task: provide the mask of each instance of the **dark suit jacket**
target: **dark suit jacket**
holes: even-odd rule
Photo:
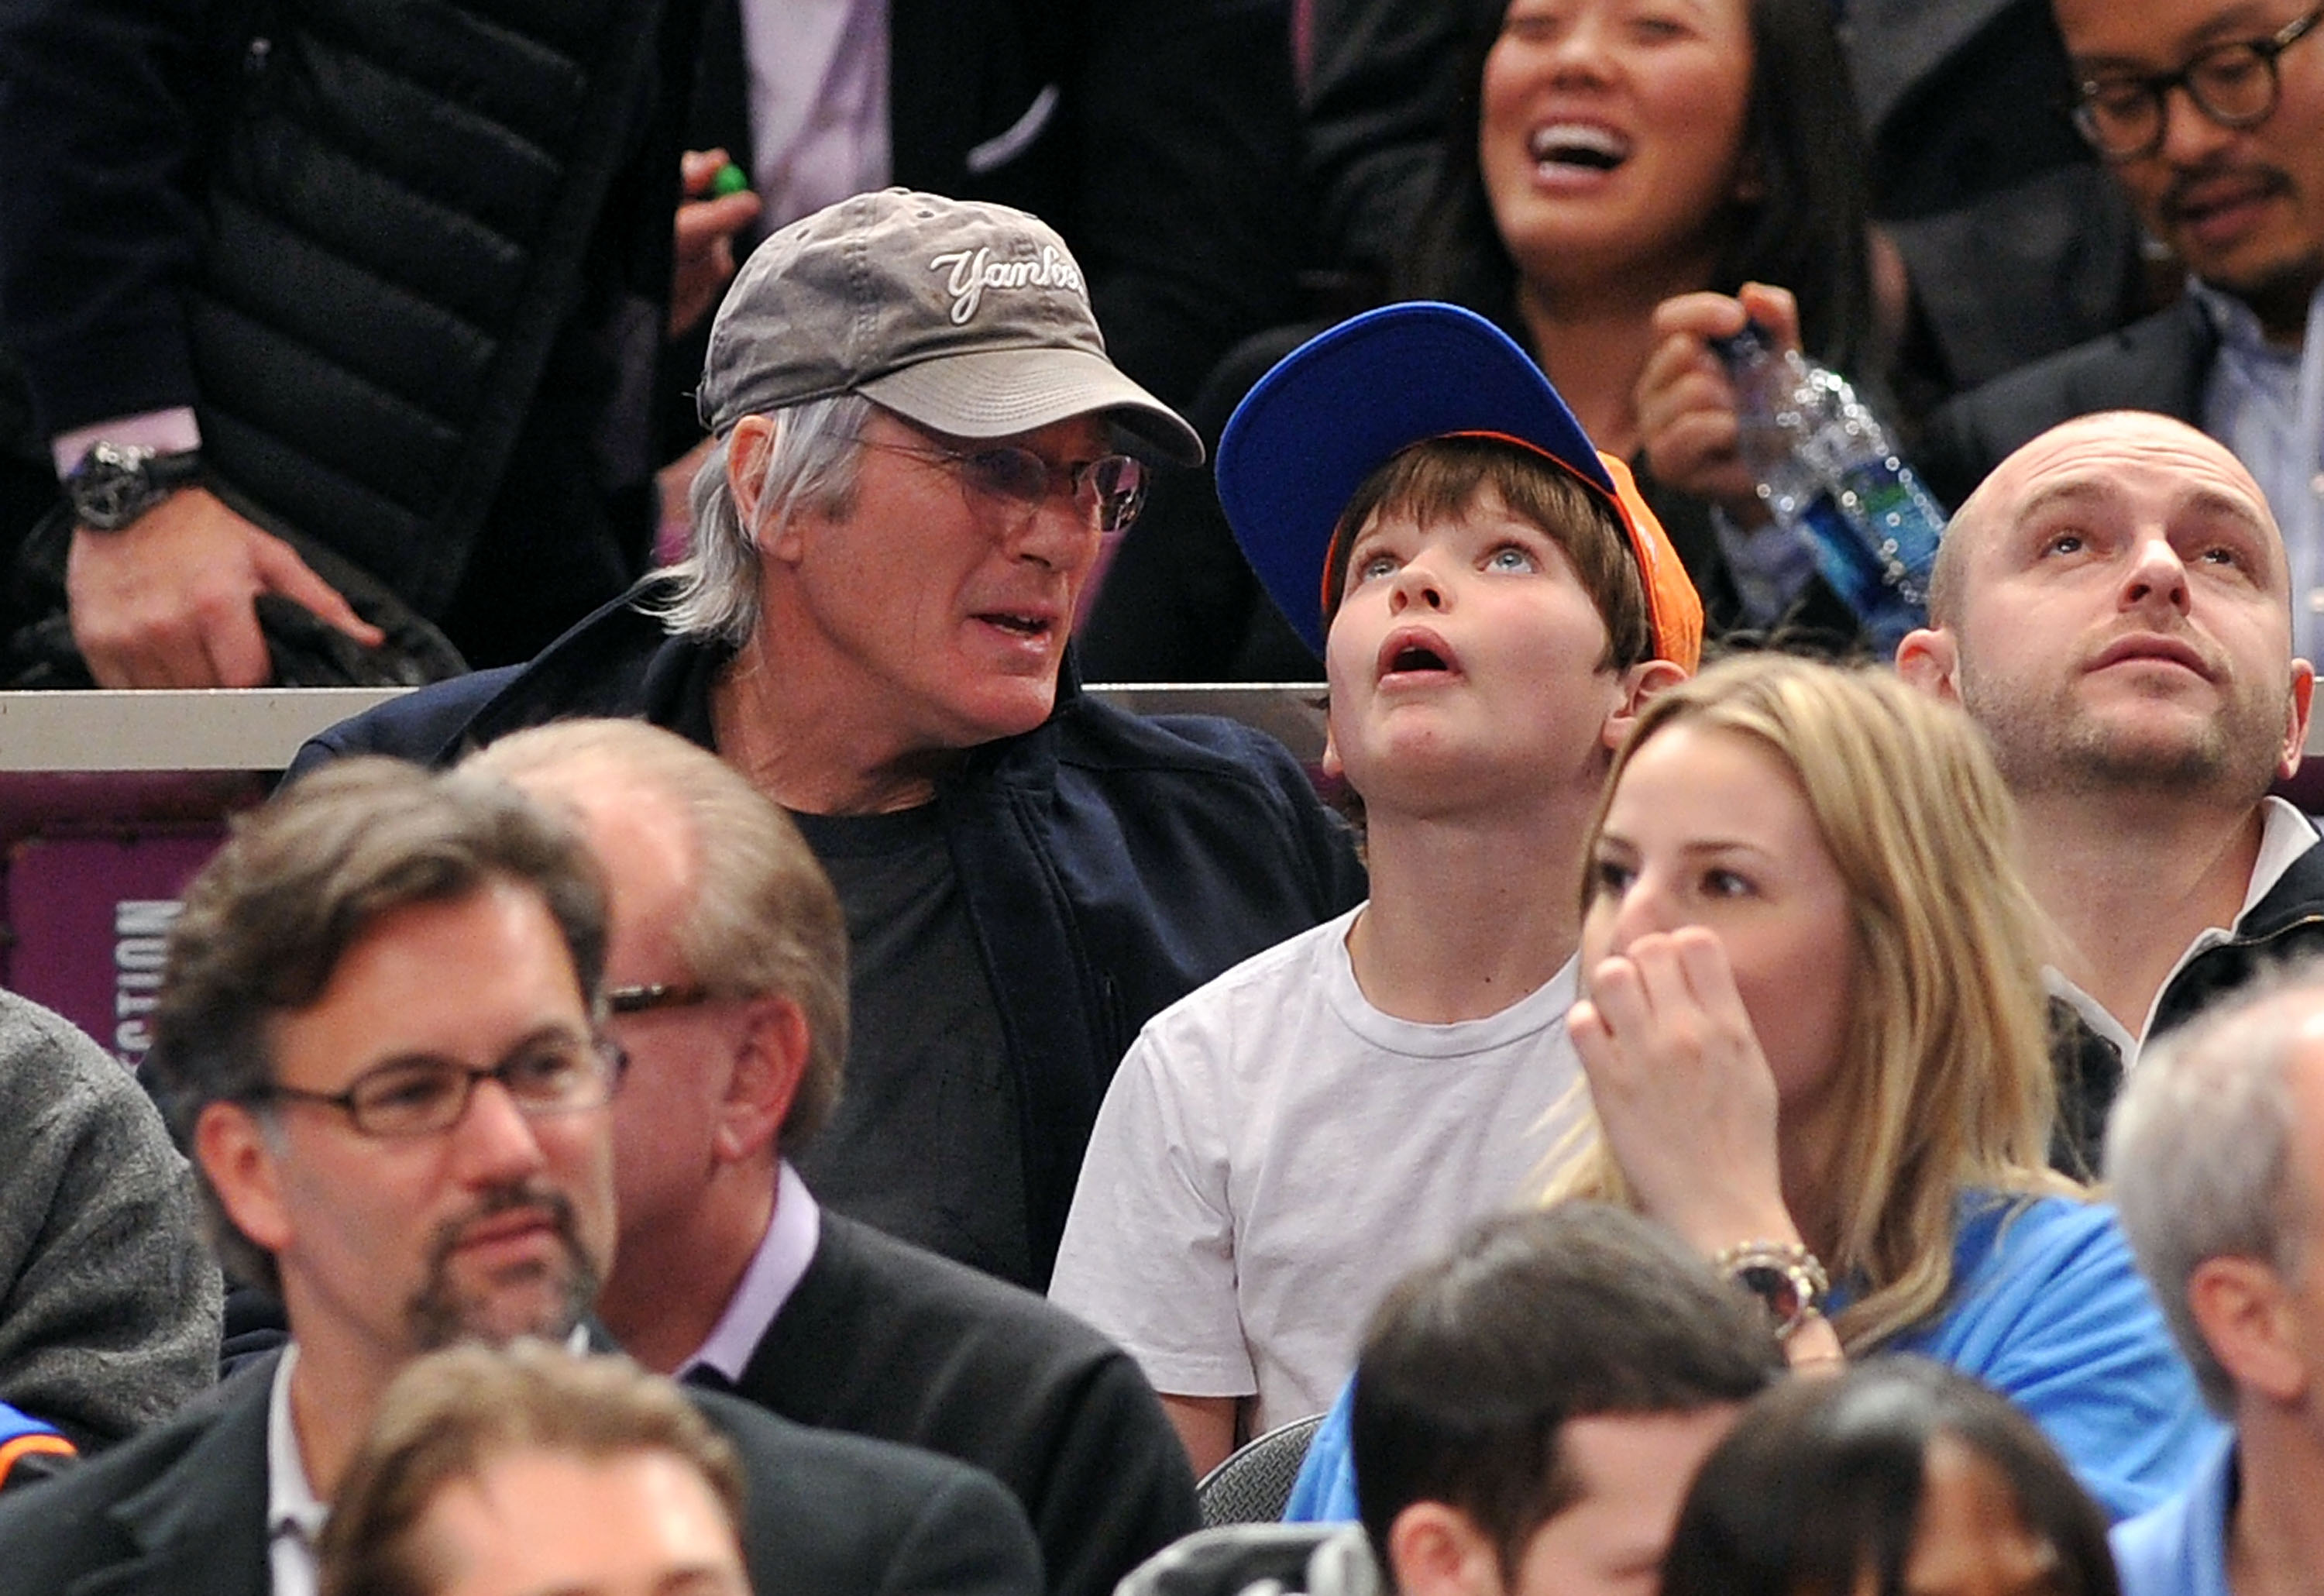
[[[1044,1299],[825,1210],[817,1253],[753,1353],[738,1392],[799,1423],[921,1446],[990,1471],[1015,1493],[1036,1528],[1056,1596],[1104,1596],[1146,1556],[1201,1525],[1184,1448],[1139,1370],[1124,1351]]]
[[[1013,1502],[990,1478],[943,1458],[787,1424],[743,1401],[694,1392],[702,1409],[742,1450],[751,1490],[744,1546],[757,1589],[798,1596],[1030,1596],[1041,1589],[1038,1552]],[[274,1361],[265,1360],[167,1425],[0,1505],[0,1596],[267,1596],[272,1586],[264,1525],[266,1411]]]
[[[1299,136],[1287,0],[890,0],[891,171],[895,183],[960,198],[996,200],[1038,214],[1062,233],[1085,274],[1113,361],[1169,403],[1182,404],[1237,339],[1290,317],[1305,232],[1296,170]],[[724,146],[748,170],[750,142],[740,6],[785,0],[709,0],[688,138],[696,147]],[[701,368],[697,349],[690,373],[673,356],[683,388],[691,390]]]
[[[2200,427],[2203,386],[2217,350],[2217,337],[2196,300],[2188,296],[2151,317],[1984,385],[1945,406],[1932,417],[1914,457],[1929,488],[1946,504],[1956,507],[2003,458],[2044,430],[2073,417],[2110,410],[2129,409],[2161,412]]]

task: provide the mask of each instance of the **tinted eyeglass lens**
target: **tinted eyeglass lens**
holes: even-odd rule
[[[1071,481],[1074,502],[1086,521],[1102,532],[1126,530],[1143,504],[1144,479],[1142,464],[1129,456],[1112,455],[1085,463],[1073,471]],[[1048,462],[1031,451],[1009,447],[972,452],[960,457],[969,484],[982,493],[1025,505],[1038,505],[1050,492],[1053,470]]]
[[[1050,475],[1047,462],[1029,451],[1012,447],[1001,447],[973,452],[962,457],[963,467],[972,485],[982,493],[1023,503],[1038,504],[1048,490]]]
[[[1136,519],[1142,506],[1145,491],[1144,466],[1133,457],[1118,455],[1101,458],[1084,466],[1076,480],[1077,499],[1102,531],[1115,532],[1126,530]]]

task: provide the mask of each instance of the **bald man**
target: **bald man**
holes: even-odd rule
[[[2089,1166],[2113,1093],[2147,1038],[2188,1017],[2273,956],[2324,944],[2324,863],[2314,826],[2269,789],[2298,768],[2309,718],[2314,672],[2292,652],[2289,577],[2282,540],[2260,488],[2231,453],[2190,426],[2153,413],[2118,411],[2076,419],[2042,434],[2006,458],[1962,506],[1946,533],[1932,586],[1929,625],[1902,641],[1896,663],[1905,680],[1962,705],[1987,732],[2023,814],[2028,882],[2059,931],[2052,988],[2080,1021],[2081,1035],[2061,1047],[2064,1133]]]

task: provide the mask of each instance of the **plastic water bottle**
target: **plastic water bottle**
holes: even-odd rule
[[[1858,616],[1877,651],[1889,655],[1904,633],[1925,623],[1928,577],[1946,516],[1896,451],[1883,423],[1840,374],[1774,344],[1763,328],[1752,322],[1738,335],[1715,342],[1738,392],[1743,457],[1775,521],[1811,547],[1821,575]]]

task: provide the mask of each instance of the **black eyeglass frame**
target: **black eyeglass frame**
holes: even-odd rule
[[[957,448],[934,442],[914,446],[858,436],[861,447],[944,466],[956,471],[969,488],[1019,507],[1037,508],[1058,478],[1065,478],[1074,504],[1093,529],[1103,534],[1127,531],[1143,510],[1148,486],[1145,464],[1130,455],[1115,452],[1071,466],[1058,466],[1030,449],[1004,445],[981,448]],[[1131,485],[1110,494],[1097,484],[1101,472],[1128,473]],[[1031,488],[1036,466],[1039,474],[1039,491]]]
[[[2282,98],[2280,56],[2324,22],[2324,3],[2264,38],[2223,41],[2198,51],[2175,71],[2149,74],[2123,74],[2086,78],[2076,84],[2068,111],[2078,134],[2104,159],[2118,163],[2141,159],[2159,149],[2168,127],[2167,95],[2172,88],[2184,88],[2197,110],[2214,124],[2237,131],[2259,125],[2273,115]],[[2199,75],[2209,65],[2242,54],[2256,65],[2267,87],[2264,104],[2255,112],[2226,114],[2215,107],[2199,85]],[[2136,89],[2144,115],[2152,118],[2151,131],[2136,143],[2118,147],[2107,142],[2100,130],[2095,103],[2101,92],[2116,93]]]
[[[709,1001],[715,995],[707,986],[698,983],[669,983],[607,987],[604,995],[609,1010],[615,1015],[629,1015],[659,1010],[696,1006]]]
[[[458,1125],[469,1111],[477,1085],[485,1079],[496,1080],[528,1120],[587,1112],[608,1104],[624,1075],[629,1063],[627,1053],[608,1036],[592,1035],[580,1055],[596,1060],[595,1089],[573,1097],[552,1101],[529,1098],[513,1084],[514,1072],[541,1056],[537,1045],[521,1048],[490,1066],[480,1068],[438,1057],[392,1059],[361,1074],[340,1093],[325,1093],[272,1083],[238,1094],[234,1100],[254,1107],[289,1101],[333,1108],[346,1114],[356,1133],[374,1139],[404,1139],[443,1133]],[[435,1068],[449,1079],[456,1078],[461,1085],[449,1111],[431,1115],[428,1122],[381,1128],[374,1118],[386,1105],[368,1100],[366,1088],[422,1066]]]

